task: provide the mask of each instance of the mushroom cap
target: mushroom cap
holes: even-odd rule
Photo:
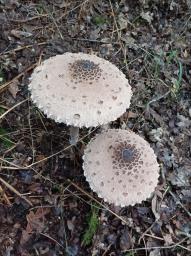
[[[141,202],[151,196],[152,193],[157,185],[159,176],[159,167],[153,150],[150,146],[148,142],[138,135],[131,131],[118,129],[110,129],[98,135],[90,141],[85,150],[83,159],[84,159],[83,167],[85,176],[91,187],[97,194],[107,202],[112,203],[116,205],[123,206],[133,205]]]
[[[132,93],[131,88],[124,74],[113,64],[106,60],[93,55],[81,53],[65,53],[65,54],[52,57],[46,60],[39,66],[33,72],[29,86],[31,93],[31,97],[33,101],[48,117],[53,119],[58,122],[62,122],[71,125],[81,127],[83,126],[88,127],[100,125],[113,121],[123,114],[129,106]]]

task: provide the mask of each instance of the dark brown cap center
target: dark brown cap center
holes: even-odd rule
[[[134,151],[133,153],[132,149],[124,148],[126,149],[122,149],[122,159],[125,161],[130,161],[134,160]]]
[[[79,67],[81,67],[81,69],[85,71],[89,71],[93,70],[96,66],[93,61],[87,60],[82,60],[80,61],[79,62]]]
[[[70,64],[70,69],[72,77],[72,79],[75,79],[75,81],[81,82],[85,80],[87,81],[98,80],[101,76],[102,71],[99,66],[99,64],[96,64],[92,61],[88,60],[84,59],[86,60],[77,60],[72,64]]]

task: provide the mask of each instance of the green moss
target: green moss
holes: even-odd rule
[[[89,216],[88,217],[88,226],[84,233],[82,240],[82,244],[85,246],[87,246],[91,244],[93,237],[95,234],[97,230],[99,223],[98,215],[99,211],[99,209],[96,205],[92,205],[91,207],[91,211]]]
[[[102,16],[96,16],[92,18],[93,22],[97,25],[99,26],[105,24],[106,22],[105,18]]]

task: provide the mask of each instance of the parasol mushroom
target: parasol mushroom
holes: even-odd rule
[[[83,167],[85,176],[91,187],[98,195],[106,201],[113,204],[123,206],[133,205],[137,203],[140,203],[151,195],[157,185],[159,176],[159,167],[153,150],[148,143],[143,138],[131,131],[119,129],[110,129],[98,135],[92,139],[85,150],[83,159],[84,159]]]
[[[100,125],[106,124],[111,121],[115,120],[124,113],[129,106],[132,93],[131,88],[124,74],[114,65],[110,62],[96,56],[82,53],[65,53],[65,54],[52,57],[46,60],[39,66],[33,72],[29,86],[31,93],[31,97],[33,101],[48,117],[53,119],[57,122],[60,122],[72,126],[70,130],[71,134],[71,144],[75,144],[77,140],[79,127],[94,127]]]

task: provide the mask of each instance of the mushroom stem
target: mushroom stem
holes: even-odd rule
[[[78,141],[79,137],[79,127],[70,126],[70,144],[72,145],[76,145]]]

